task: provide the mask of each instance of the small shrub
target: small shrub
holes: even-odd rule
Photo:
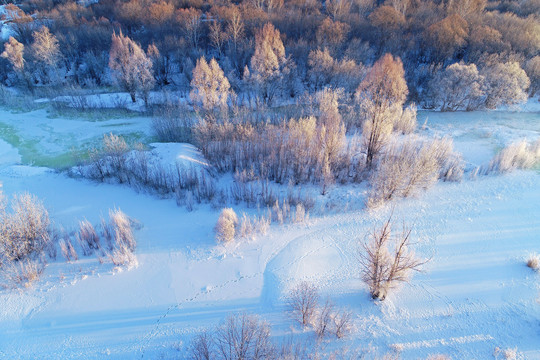
[[[236,232],[236,227],[238,224],[238,218],[236,214],[232,208],[224,208],[221,212],[217,222],[214,229],[216,234],[216,240],[220,242],[229,242],[233,240],[235,236]]]
[[[334,306],[330,299],[327,299],[322,307],[318,309],[316,318],[314,326],[316,335],[321,340],[327,333],[331,331],[332,321],[333,316]]]
[[[335,312],[332,317],[333,321],[334,328],[334,332],[337,338],[342,338],[348,334],[351,330],[352,326],[352,312],[347,309],[343,309]]]
[[[295,208],[295,213],[294,222],[297,223],[301,223],[305,222],[307,217],[306,212],[304,206],[300,203],[298,203]]]
[[[512,348],[502,349],[498,347],[496,347],[493,354],[495,358],[495,359],[499,359],[499,355],[500,357],[501,355],[504,360],[516,360],[518,357],[518,351],[516,346],[516,348]]]
[[[291,316],[298,321],[304,326],[306,326],[312,322],[317,306],[319,298],[319,295],[317,287],[305,281],[300,283],[290,291],[288,299],[288,305],[290,309]]]
[[[99,237],[93,226],[89,221],[85,219],[86,220],[79,221],[79,230],[76,237],[83,251],[83,254],[86,256],[90,255],[92,252],[100,248],[100,244]]]
[[[109,258],[115,266],[125,266],[129,268],[136,267],[138,264],[137,258],[133,253],[126,245],[122,244],[122,245],[115,249],[109,254]]]
[[[247,214],[243,213],[241,218],[239,222],[238,231],[238,236],[242,238],[254,239],[257,234],[261,234],[263,235],[267,233],[270,224],[270,220],[269,216],[263,215],[259,217],[257,216],[251,217]]]
[[[26,259],[15,261],[11,261],[3,265],[2,272],[5,282],[4,287],[9,288],[18,288],[23,287],[27,288],[31,286],[33,282],[37,281],[45,268],[45,265],[43,261],[39,259],[34,259],[26,258]]]
[[[137,259],[134,253],[136,246],[136,241],[133,232],[132,220],[124,213],[120,209],[109,210],[109,223],[104,223],[102,219],[104,237],[110,243],[110,248],[108,256],[112,263],[117,266],[126,266],[129,268],[137,266]]]
[[[397,116],[394,120],[393,127],[393,131],[404,134],[408,134],[412,133],[416,130],[417,124],[417,109],[415,104],[412,104],[402,111],[401,116]]]
[[[7,212],[5,200],[0,199],[0,255],[10,261],[17,260],[21,260],[32,255],[41,254],[46,248],[50,246],[50,235],[49,228],[50,222],[48,212],[41,201],[35,196],[28,193],[24,193],[19,195],[15,195],[11,202],[12,213]]]
[[[72,244],[70,237],[66,234],[63,238],[59,240],[59,244],[63,257],[67,260],[65,261],[70,262],[78,260],[78,255]]]
[[[503,173],[512,171],[518,169],[528,169],[540,164],[540,138],[535,143],[531,144],[524,140],[511,144],[503,149],[492,159],[487,167],[484,171],[485,174],[494,173]]]
[[[532,269],[536,271],[539,271],[540,269],[540,256],[537,254],[530,254],[527,260],[527,266]]]
[[[132,252],[136,249],[136,243],[134,235],[132,230],[132,226],[130,218],[124,213],[119,209],[109,210],[109,230],[112,236],[113,241],[113,245],[119,248],[125,247],[127,249]]]

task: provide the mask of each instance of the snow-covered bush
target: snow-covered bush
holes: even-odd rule
[[[82,249],[85,256],[90,255],[94,251],[100,248],[100,240],[98,235],[93,225],[86,219],[79,222],[79,229],[76,235],[76,238]]]
[[[103,236],[108,241],[109,245],[108,257],[114,265],[132,267],[137,265],[137,259],[134,253],[136,246],[136,241],[133,232],[132,220],[118,208],[113,210],[109,210],[109,221],[107,222],[102,221],[103,227]]]
[[[417,108],[415,104],[411,104],[401,112],[401,116],[396,116],[393,123],[393,131],[399,133],[404,134],[408,134],[412,133],[416,130],[417,124]]]
[[[245,213],[243,213],[239,222],[238,229],[238,237],[252,239],[258,234],[262,235],[266,234],[270,225],[270,218],[269,214],[267,215],[255,216],[251,217]]]
[[[69,236],[69,235],[65,234],[63,238],[59,240],[59,244],[61,252],[66,261],[69,262],[78,260],[78,255],[73,245]]]
[[[458,181],[463,173],[463,165],[460,157],[452,151],[452,144],[450,139],[438,139],[427,142],[413,137],[400,142],[395,141],[388,146],[384,154],[380,159],[375,170],[370,179],[371,188],[367,202],[368,207],[375,207],[395,197],[407,197],[431,186],[439,179]]]
[[[35,196],[28,193],[23,193],[13,197],[10,204],[11,212],[7,211],[7,203],[0,193],[0,227],[0,257],[10,261],[16,261],[24,259],[28,257],[41,254],[51,243],[49,228],[50,224],[48,212],[41,201]]]
[[[317,309],[317,311],[314,323],[314,329],[316,334],[319,339],[321,339],[325,337],[327,333],[331,332],[332,322],[333,321],[334,305],[330,299],[326,299],[325,303]]]
[[[237,215],[232,208],[224,208],[221,212],[216,224],[214,230],[216,234],[216,240],[220,242],[229,242],[233,240],[235,236],[236,232],[236,227],[238,224],[238,219]]]
[[[518,352],[517,347],[513,348],[509,348],[503,349],[496,347],[493,354],[495,358],[495,359],[499,359],[499,356],[502,356],[502,359],[507,360],[517,360],[518,356]]]
[[[13,261],[3,264],[0,278],[3,282],[1,285],[6,288],[11,288],[30,287],[32,283],[39,279],[45,267],[45,262],[41,259],[26,258],[18,261]]]
[[[410,248],[411,242],[410,243],[411,230],[404,228],[402,232],[396,237],[392,237],[391,230],[391,218],[389,218],[380,229],[374,229],[369,236],[369,240],[361,244],[360,263],[363,281],[368,285],[369,291],[373,299],[377,299],[384,300],[390,290],[394,289],[399,283],[407,281],[410,277],[412,271],[419,271],[421,266],[427,262],[418,258]]]
[[[334,333],[337,338],[342,338],[346,336],[350,332],[352,328],[352,312],[348,309],[342,309],[334,312],[333,317],[332,315]]]
[[[540,164],[540,138],[534,143],[529,143],[525,140],[513,143],[501,150],[490,162],[486,169],[484,169],[484,173],[488,174],[491,173],[503,173],[512,171],[518,169],[528,169]]]
[[[530,254],[528,258],[526,263],[528,267],[536,271],[539,271],[540,269],[540,255],[533,253],[535,254]]]
[[[311,324],[315,314],[318,304],[319,297],[318,288],[314,285],[306,281],[303,281],[294,287],[290,292],[288,298],[288,304],[290,313],[293,318],[298,321],[304,326]]]

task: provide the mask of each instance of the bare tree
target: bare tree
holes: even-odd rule
[[[218,51],[219,55],[223,54],[222,53],[223,47],[225,43],[228,39],[228,34],[224,31],[219,19],[214,19],[211,23],[209,27],[210,32],[209,34],[209,38],[212,46]]]
[[[227,23],[226,27],[226,31],[231,43],[233,44],[233,48],[236,54],[238,46],[243,40],[245,33],[245,29],[243,20],[240,12],[235,5],[232,10],[231,16]]]
[[[212,335],[205,331],[195,336],[190,345],[190,349],[189,350],[190,354],[190,358],[194,360],[209,360],[214,359]]]
[[[428,260],[421,260],[409,249],[412,244],[410,241],[411,230],[404,227],[400,235],[392,239],[391,228],[391,222],[392,216],[390,216],[380,229],[374,229],[370,236],[369,242],[362,244],[362,250],[360,254],[360,262],[363,280],[368,285],[370,293],[373,299],[384,300],[390,290],[395,288],[399,283],[408,281],[412,271],[420,271],[421,266],[425,264]]]
[[[396,112],[396,108],[401,109],[408,93],[407,87],[404,76],[403,64],[399,58],[395,59],[392,55],[386,54],[373,65],[366,77],[359,86],[356,92],[356,98],[364,115],[363,128],[363,136],[366,149],[366,162],[367,166],[371,166],[375,157],[382,148],[393,128],[393,122]]]
[[[305,281],[303,281],[293,288],[289,294],[288,303],[292,316],[304,326],[310,325],[316,310],[319,298],[318,290],[316,286]]]
[[[109,66],[113,72],[116,79],[121,85],[130,95],[133,102],[135,102],[137,92],[143,92],[143,96],[154,86],[154,78],[152,72],[152,62],[138,44],[120,32],[120,34],[113,33],[112,38],[112,43],[109,56]],[[147,96],[144,96],[147,104]]]
[[[270,360],[275,352],[274,348],[270,341],[270,327],[264,322],[260,321],[258,317],[254,315],[249,315],[245,314],[237,314],[229,316],[226,320],[217,330],[215,335],[215,339],[218,355],[217,359],[230,360]]]

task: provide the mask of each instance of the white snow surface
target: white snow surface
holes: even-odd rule
[[[100,264],[95,257],[83,257],[74,263],[65,263],[60,255],[49,263],[42,278],[28,290],[0,290],[0,359],[129,359],[186,358],[190,338],[200,330],[218,325],[228,314],[244,311],[258,314],[271,324],[276,341],[292,330],[301,340],[314,337],[312,331],[303,331],[286,316],[285,296],[290,288],[303,279],[319,285],[322,294],[353,311],[354,330],[346,339],[327,341],[329,351],[338,348],[369,348],[380,354],[399,348],[403,359],[426,358],[429,354],[444,353],[455,359],[491,359],[495,348],[517,348],[520,359],[540,359],[540,306],[537,302],[540,288],[540,275],[525,266],[527,254],[540,251],[540,173],[536,170],[517,172],[501,176],[466,178],[460,183],[439,183],[420,197],[394,202],[393,218],[413,224],[413,236],[418,242],[417,255],[430,260],[422,271],[382,302],[373,302],[360,278],[358,262],[359,243],[369,231],[386,220],[392,210],[390,205],[374,211],[354,207],[346,212],[314,213],[305,225],[272,225],[267,235],[225,246],[216,244],[212,232],[219,212],[203,204],[191,213],[171,200],[138,193],[127,187],[73,179],[49,169],[22,165],[17,149],[0,140],[0,177],[5,195],[28,191],[42,198],[56,224],[74,230],[78,220],[86,218],[95,225],[112,208],[119,208],[143,225],[136,231],[138,268],[116,272],[110,264]],[[448,114],[421,112],[419,122],[428,117],[425,133],[438,136],[450,135],[471,167],[487,162],[500,147],[520,137],[540,137],[540,113],[481,112]],[[70,149],[66,138],[82,141],[103,134],[100,124],[83,120],[49,119],[40,111],[19,115],[22,125],[13,124],[21,137],[42,139],[37,145],[54,153]],[[152,144],[153,152],[165,162],[205,163],[194,147],[186,144]],[[364,187],[333,188],[328,197],[354,202],[366,196]],[[146,128],[142,119],[129,119],[125,127]],[[123,127],[121,120],[113,120],[115,130]],[[52,134],[62,134],[55,141]],[[246,209],[235,206],[238,213]]]

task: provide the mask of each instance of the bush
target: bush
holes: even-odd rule
[[[3,199],[0,199],[0,256],[9,261],[18,261],[34,255],[41,254],[50,244],[50,235],[49,228],[50,222],[48,212],[41,201],[35,196],[28,193],[24,193],[19,195],[15,195],[10,203],[12,212],[8,212],[6,208],[7,204]]]
[[[78,260],[78,255],[72,244],[71,240],[69,236],[70,235],[65,234],[63,238],[59,240],[59,244],[62,254],[68,263],[69,262],[70,262]]]
[[[397,116],[394,120],[393,127],[393,131],[399,133],[404,134],[408,134],[412,133],[416,130],[417,124],[417,109],[415,104],[412,104],[402,111],[401,116]]]
[[[100,240],[98,235],[93,226],[89,221],[85,219],[86,220],[79,221],[79,230],[76,236],[77,240],[79,243],[83,251],[83,255],[88,256],[94,251],[100,248]]]
[[[317,316],[314,324],[315,332],[318,338],[321,339],[329,332],[331,331],[332,322],[333,316],[334,306],[330,299],[327,299],[322,307],[319,308],[317,312]]]
[[[216,234],[216,240],[220,242],[228,242],[233,240],[235,236],[236,232],[236,227],[238,224],[238,218],[236,214],[232,208],[224,208],[221,212],[217,222],[214,229]]]
[[[312,322],[318,304],[319,296],[317,287],[305,281],[303,281],[296,286],[290,291],[288,299],[288,304],[291,316],[298,321],[304,326],[306,326]]]
[[[103,233],[110,245],[110,251],[108,256],[112,263],[117,266],[125,266],[132,267],[137,265],[137,260],[134,251],[136,247],[136,243],[132,227],[132,220],[124,213],[120,209],[109,210],[109,222],[104,224]]]
[[[360,262],[363,280],[368,285],[370,293],[373,299],[377,299],[384,300],[390,290],[394,288],[400,283],[408,280],[412,271],[419,271],[421,266],[427,262],[415,257],[415,253],[409,250],[411,230],[404,228],[401,234],[397,238],[392,238],[391,229],[391,216],[380,229],[374,229],[370,236],[369,242],[362,244],[362,251],[360,255]]]
[[[540,138],[535,143],[529,144],[527,141],[523,140],[511,144],[503,149],[492,159],[487,167],[484,171],[485,174],[494,173],[503,173],[512,171],[518,169],[528,169],[540,164]]]
[[[252,239],[258,234],[266,234],[270,225],[270,217],[263,215],[259,217],[256,216],[252,217],[244,213],[243,213],[239,223],[238,229],[238,233],[239,237],[244,238]]]
[[[540,269],[540,256],[537,254],[532,254],[528,256],[527,263],[526,263],[528,267],[536,271],[539,271]]]
[[[33,282],[37,281],[45,268],[45,263],[40,259],[33,259],[27,258],[17,261],[12,261],[4,264],[2,273],[5,283],[2,285],[6,288],[18,288],[23,287],[27,288],[31,286]]]
[[[334,328],[334,332],[337,338],[342,338],[350,332],[352,327],[352,314],[350,310],[346,309],[344,309],[335,312],[332,317],[333,321]]]
[[[400,143],[395,142],[390,145],[379,161],[376,169],[370,179],[371,188],[367,202],[368,207],[375,207],[395,197],[407,197],[431,186],[440,178],[447,180],[459,180],[463,173],[463,166],[460,157],[452,151],[452,142],[447,139],[433,140],[429,142],[413,138]]]

